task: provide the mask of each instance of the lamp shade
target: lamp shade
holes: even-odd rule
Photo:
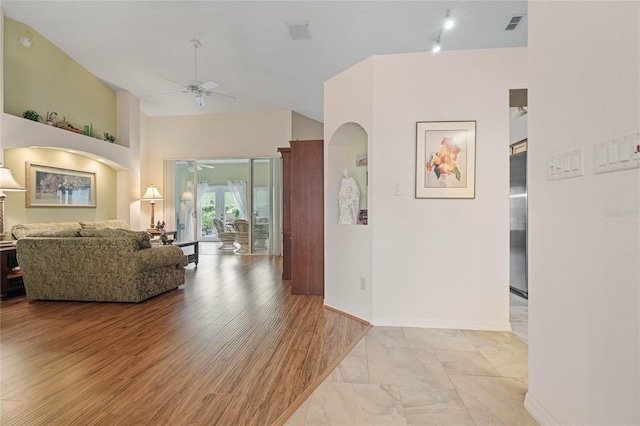
[[[158,190],[154,185],[150,185],[146,190],[144,194],[141,199],[142,200],[152,201],[159,200],[163,200],[162,196]]]
[[[0,167],[0,191],[26,191],[15,179],[11,173],[10,169],[4,167]]]

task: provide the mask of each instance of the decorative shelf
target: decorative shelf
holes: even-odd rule
[[[118,144],[105,141],[45,124],[29,120],[9,114],[3,113],[1,117],[1,139],[3,148],[29,148],[36,147],[72,150],[86,154],[90,157],[96,159],[101,158],[109,161],[109,165],[116,170],[126,170],[129,163],[130,152],[129,148]]]

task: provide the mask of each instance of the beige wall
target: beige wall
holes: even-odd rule
[[[26,207],[26,193],[13,192],[8,194],[5,203],[5,231],[8,232],[12,226],[21,223],[105,220],[116,218],[116,171],[105,165],[82,156],[59,150],[44,149],[17,148],[5,150],[4,154],[5,166],[9,168],[18,182],[26,188],[25,163],[28,162],[81,171],[96,173],[96,208],[70,208]]]
[[[368,145],[368,138],[366,132],[359,126],[351,126],[353,127],[349,135],[349,139],[347,142],[347,169],[350,175],[357,181],[360,190],[359,209],[367,209],[368,199],[368,191],[367,176],[368,166],[356,166],[357,158],[362,155],[367,155]],[[335,187],[335,191],[339,190]]]
[[[84,125],[93,124],[94,130],[116,134],[116,92],[110,88],[32,28],[9,18],[4,18],[4,111],[9,114],[20,116],[27,110],[34,110],[45,118],[48,111],[57,111],[59,121],[64,117],[76,128],[83,129]],[[20,39],[23,34],[28,34],[32,41],[31,47],[27,48],[21,44]]]
[[[291,126],[290,111],[260,113],[159,117],[150,117],[148,137],[144,150],[150,158],[217,158],[263,156],[272,156],[277,154],[277,147],[287,145],[291,135]]]
[[[141,140],[142,182],[143,186],[153,183],[159,187],[161,194],[165,194],[163,173],[164,167],[164,159],[204,159],[227,158],[278,157],[277,147],[287,146],[291,136],[291,110],[274,112],[243,114],[229,114],[163,117],[147,117],[143,119],[146,125]],[[164,212],[166,202],[160,202],[155,209],[168,217]],[[142,215],[149,215],[143,205]]]
[[[292,121],[291,125],[292,129],[291,138],[293,140],[315,140],[323,138],[324,127],[322,123],[292,111],[291,117]]]

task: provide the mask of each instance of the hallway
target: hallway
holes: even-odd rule
[[[531,425],[537,424],[523,406],[528,384],[528,345],[512,333],[462,330],[386,327],[374,327],[292,416],[286,426],[323,425],[484,425],[488,424]]]
[[[524,399],[528,386],[528,300],[510,292],[510,317],[513,333],[464,330],[387,327],[374,327],[287,421],[288,426],[325,425],[405,425],[409,424],[468,425],[504,424],[533,425],[537,424],[524,407]]]

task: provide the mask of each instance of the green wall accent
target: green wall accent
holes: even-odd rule
[[[57,120],[62,120],[64,116],[71,125],[82,130],[85,125],[93,124],[94,131],[116,134],[116,92],[41,35],[30,27],[19,22],[5,17],[4,24],[4,112],[21,117],[25,110],[35,110],[45,119],[48,111],[58,112]],[[31,48],[24,47],[19,39],[26,33],[32,41]]]
[[[9,192],[5,202],[5,232],[9,232],[11,227],[19,223],[60,222],[116,219],[116,185],[117,176],[116,171],[101,163],[83,156],[59,150],[47,149],[16,148],[4,150],[5,167],[9,168],[17,181],[26,188],[26,162],[74,170],[96,173],[96,208],[46,207],[36,207],[26,208],[26,193],[16,192]]]

